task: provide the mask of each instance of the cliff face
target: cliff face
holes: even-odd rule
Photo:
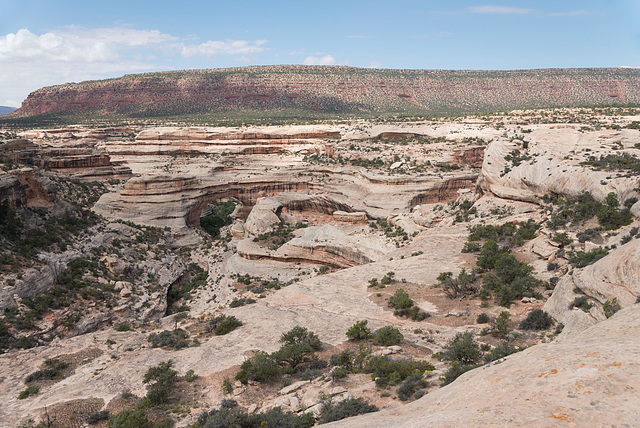
[[[626,69],[560,69],[501,71],[385,70],[375,70],[330,66],[265,66],[228,69],[197,70],[126,75],[120,78],[67,84],[43,88],[32,93],[10,117],[26,117],[42,115],[64,116],[82,113],[84,118],[111,115],[140,118],[157,116],[204,115],[249,111],[260,116],[308,114],[313,115],[336,113],[362,115],[384,113],[422,114],[491,111],[516,108],[640,102],[640,70]]]

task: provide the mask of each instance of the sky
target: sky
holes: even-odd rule
[[[125,74],[155,71],[233,67],[280,64],[343,65],[358,67],[412,69],[478,69],[482,70],[585,67],[640,67],[640,0],[533,0],[529,1],[415,0],[376,1],[342,0],[303,1],[251,0],[154,0],[0,0],[0,105],[18,107],[29,93],[44,86],[121,76]]]

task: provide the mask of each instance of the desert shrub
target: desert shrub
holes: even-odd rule
[[[93,425],[105,420],[108,420],[110,414],[108,410],[103,410],[101,411],[97,411],[90,414],[87,419],[87,423],[91,424]]]
[[[547,271],[554,271],[558,269],[558,264],[554,262],[548,262],[547,265]]]
[[[319,423],[322,424],[340,420],[361,414],[375,412],[379,410],[375,405],[372,405],[362,398],[351,398],[335,403],[328,402],[324,404],[321,413]]]
[[[177,372],[171,368],[173,364],[171,360],[168,360],[148,369],[143,378],[143,383],[148,384],[148,388],[146,397],[150,403],[155,405],[167,402],[173,389],[173,385],[176,379]]]
[[[273,354],[274,359],[281,364],[288,364],[291,369],[295,369],[298,365],[316,360],[315,351],[321,348],[321,342],[316,334],[301,326],[297,326],[287,332],[282,334],[280,341],[282,345],[280,349]]]
[[[388,306],[394,309],[394,314],[396,315],[405,316],[409,314],[409,310],[414,306],[414,301],[410,298],[408,294],[404,289],[400,288],[395,293],[388,301]]]
[[[243,362],[241,366],[240,371],[236,374],[235,378],[245,384],[249,381],[268,382],[280,376],[281,372],[280,368],[273,357],[267,353],[262,351],[259,351],[252,357]]]
[[[242,322],[238,320],[235,316],[221,315],[210,320],[207,329],[209,331],[213,331],[217,335],[224,335],[234,330],[238,327],[242,325]]]
[[[397,384],[412,375],[418,373],[422,375],[426,370],[433,370],[434,368],[431,364],[425,361],[417,361],[409,359],[393,359],[383,356],[371,356],[367,361],[364,367],[363,371],[372,374],[372,380],[376,380],[377,386],[384,386],[388,384]]]
[[[330,357],[330,366],[338,366],[343,367],[348,370],[352,370],[353,366],[354,366],[354,362],[356,355],[353,351],[347,349],[338,354],[335,354]]]
[[[595,248],[587,252],[579,251],[575,253],[571,253],[569,257],[569,263],[573,266],[577,268],[582,268],[594,263],[609,254],[606,249],[598,247],[600,248]]]
[[[586,312],[588,312],[593,306],[593,304],[589,303],[588,298],[587,296],[579,296],[575,298],[574,299],[574,300],[569,306],[570,309],[573,309],[575,307],[579,308]]]
[[[306,327],[297,326],[287,332],[282,334],[280,339],[280,343],[284,345],[288,345],[301,343],[305,343],[315,350],[319,350],[321,347],[321,342],[319,338],[315,333],[308,330]]]
[[[614,230],[629,224],[633,221],[633,217],[627,208],[621,211],[617,208],[620,206],[617,196],[614,192],[610,192],[605,199],[605,204],[601,205],[601,206],[596,213],[600,225],[607,229],[612,229]]]
[[[230,304],[229,305],[230,308],[234,308],[244,306],[250,304],[256,303],[256,300],[251,298],[234,298]]]
[[[190,369],[185,373],[184,380],[188,382],[192,382],[198,378],[199,377],[195,374],[194,370]]]
[[[502,311],[492,324],[490,332],[495,337],[505,337],[508,335],[509,331],[510,313],[507,311]]]
[[[479,324],[489,323],[490,322],[490,318],[488,314],[484,313],[482,313],[477,316],[476,322]]]
[[[162,347],[167,347],[172,348],[176,350],[181,349],[189,345],[189,341],[186,339],[188,336],[186,331],[181,329],[175,329],[173,330],[165,330],[158,334],[154,333],[150,334],[147,339],[151,344],[153,348]]]
[[[39,392],[40,388],[39,386],[31,385],[21,391],[19,394],[17,398],[21,400],[24,399],[28,398],[30,396],[35,395]]]
[[[616,297],[615,296],[612,300],[608,300],[604,303],[603,308],[604,313],[607,319],[608,318],[609,318],[621,309],[621,306],[618,301]]]
[[[370,339],[372,335],[371,330],[367,326],[368,320],[363,320],[357,322],[349,328],[349,329],[346,333],[347,338],[352,341],[359,341],[366,340]]]
[[[225,378],[223,381],[222,386],[222,391],[224,395],[228,395],[232,394],[233,390],[233,387],[229,378]]]
[[[285,428],[309,428],[315,424],[315,418],[309,413],[299,415],[289,412],[283,412],[280,406],[262,413],[249,414],[239,409],[222,408],[203,413],[190,428],[208,428],[231,427],[254,428],[272,427]]]
[[[132,329],[131,325],[128,323],[124,322],[119,324],[114,328],[116,331],[122,332],[127,331],[131,331]]]
[[[332,369],[330,373],[332,379],[335,380],[344,378],[348,375],[348,371],[345,368],[341,367],[337,367],[333,369]]]
[[[422,374],[415,373],[404,380],[398,388],[396,392],[400,400],[405,401],[412,397],[416,392],[420,390],[424,390],[428,385],[427,381],[423,378]]]
[[[396,328],[392,326],[384,326],[374,332],[373,337],[373,342],[375,345],[386,346],[396,345],[400,343],[404,338],[401,332]]]
[[[589,241],[599,236],[599,231],[600,233],[601,228],[591,228],[581,232],[577,233],[577,237],[579,242],[582,243]]]
[[[138,406],[132,409],[125,409],[121,411],[116,415],[109,416],[108,424],[108,428],[152,428],[167,427],[172,426],[168,423],[160,424],[155,424],[148,419],[142,406]]]
[[[573,239],[569,237],[567,233],[563,232],[561,233],[557,233],[552,237],[552,241],[558,243],[561,248],[565,246],[570,245],[573,241]]]
[[[442,272],[437,278],[443,291],[451,298],[454,299],[461,295],[463,296],[471,294],[477,291],[477,288],[475,284],[477,278],[474,273],[468,274],[465,268],[458,275],[458,276],[454,278],[452,272]]]
[[[460,376],[465,373],[477,367],[476,365],[469,365],[459,364],[458,362],[454,362],[451,367],[447,370],[442,378],[442,386],[450,384]]]
[[[553,319],[549,314],[544,311],[540,309],[534,309],[530,311],[525,319],[521,321],[520,325],[520,329],[525,330],[545,330],[551,327],[554,323]]]
[[[224,408],[232,408],[237,406],[238,404],[236,400],[232,399],[224,398],[221,402],[221,407]]]
[[[457,362],[464,365],[474,364],[480,360],[482,356],[479,346],[474,337],[472,332],[466,332],[462,333],[457,333],[455,337],[450,340],[444,348],[441,354],[441,359],[446,361]]]
[[[489,352],[485,354],[484,359],[487,363],[498,360],[498,359],[503,358],[520,350],[504,340],[502,343],[495,347]]]
[[[41,380],[61,379],[63,375],[62,371],[67,368],[70,364],[67,362],[61,361],[57,359],[47,359],[44,363],[44,368],[40,370],[34,372],[28,375],[25,379],[25,383],[29,383],[34,381]]]

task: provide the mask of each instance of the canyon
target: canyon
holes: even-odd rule
[[[359,120],[308,124],[224,126],[134,123],[116,126],[11,129],[1,135],[0,199],[33,234],[57,218],[87,220],[84,230],[66,229],[73,239],[56,241],[28,262],[8,237],[3,251],[0,302],[11,345],[1,355],[0,420],[9,427],[55,415],[58,426],[76,426],[72,416],[108,410],[113,416],[134,402],[124,396],[145,397],[145,371],[169,359],[179,374],[177,411],[166,413],[178,427],[195,424],[200,413],[221,407],[226,399],[254,415],[277,408],[321,418],[323,406],[362,397],[382,410],[331,423],[335,426],[487,426],[634,425],[638,411],[640,350],[637,342],[640,263],[640,191],[635,163],[640,155],[639,110],[627,107],[516,110],[493,115],[399,122]],[[319,359],[365,348],[374,356],[428,361],[433,367],[420,373],[427,383],[424,396],[402,401],[394,387],[377,385],[375,376],[354,370],[341,378],[333,375],[337,366],[304,380],[297,371],[270,383],[234,381],[235,374],[260,351],[277,352],[280,336],[298,325],[316,333],[323,344]],[[507,224],[519,231],[534,223],[533,233],[521,242],[497,240],[520,263],[527,263],[536,282],[531,292],[500,305],[497,298],[483,298],[479,278],[475,292],[450,298],[441,273],[475,273],[483,253],[468,236],[476,231]],[[164,76],[146,75],[46,89],[34,93],[15,115],[73,112],[75,108],[109,109],[95,99],[130,107],[134,96],[149,105],[174,102]],[[443,357],[453,339],[469,331],[488,352],[509,343],[520,351],[485,361],[447,385],[442,381],[453,366]],[[31,310],[29,304],[73,274],[84,290],[100,285],[104,297],[81,296],[69,307],[51,308],[22,331],[16,320]],[[233,73],[234,92],[222,83],[215,93],[190,91],[205,104],[226,92],[225,103],[283,103],[275,84],[263,84],[262,98],[242,90],[242,82],[278,72],[279,67]],[[345,333],[363,319],[372,330],[392,325],[405,336],[399,345],[355,344]],[[27,377],[51,358],[72,362],[64,377],[39,383],[39,393],[18,400]],[[587,84],[594,103],[615,95],[630,101],[626,86],[630,80]],[[399,289],[406,291],[426,318],[421,321],[395,313],[388,303]],[[149,335],[178,330],[188,332],[190,345],[181,349],[152,346]],[[234,316],[243,324],[224,336],[209,334],[203,329],[212,316]],[[535,309],[551,314],[555,326],[532,331],[519,327]],[[408,87],[381,81],[374,91],[391,88],[400,102],[424,103]],[[502,338],[491,333],[504,310],[510,317],[508,333]],[[173,73],[197,86],[215,72]],[[576,200],[596,209],[587,219],[566,220],[579,210]],[[303,100],[307,90],[292,85],[288,103]],[[213,215],[226,220],[210,233],[207,225]],[[16,346],[19,336],[30,337],[38,347]],[[352,81],[342,84],[344,94],[356,93]],[[198,376],[192,384],[182,378],[190,369]],[[572,88],[554,86],[548,98]],[[586,254],[597,254],[601,258],[580,264]],[[607,229],[607,216],[622,221]],[[223,390],[223,379],[231,379],[230,391]],[[109,91],[127,84],[130,92]]]

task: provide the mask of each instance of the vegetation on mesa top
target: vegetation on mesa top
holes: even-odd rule
[[[97,119],[189,118],[194,121],[228,119],[247,120],[272,119],[305,120],[353,117],[376,117],[382,114],[401,115],[435,115],[469,113],[540,107],[615,104],[640,102],[640,71],[632,69],[557,69],[501,71],[403,70],[382,70],[317,66],[265,66],[228,69],[194,70],[127,75],[120,78],[67,84],[41,89],[31,94],[18,111],[0,120],[5,123],[63,121],[87,122]]]

